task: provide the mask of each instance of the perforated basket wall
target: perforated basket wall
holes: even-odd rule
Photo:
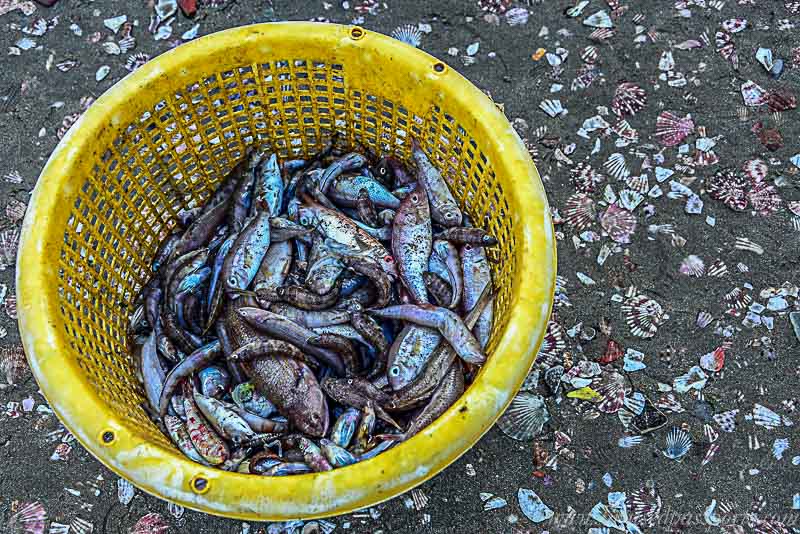
[[[247,27],[217,34],[165,54],[121,82],[97,101],[60,144],[42,175],[25,222],[18,283],[21,322],[27,354],[44,393],[67,426],[100,459],[144,489],[193,508],[236,517],[280,518],[337,513],[386,499],[426,479],[462,453],[491,425],[527,373],[543,333],[552,296],[554,256],[547,206],[538,176],[515,133],[490,101],[456,73],[433,58],[380,35],[341,26],[295,23]],[[489,363],[462,400],[426,432],[373,461],[348,468],[350,476],[333,473],[274,480],[209,470],[182,458],[140,407],[144,395],[135,375],[125,334],[134,299],[151,274],[149,264],[161,240],[175,228],[179,209],[201,205],[251,144],[269,143],[283,159],[316,154],[332,138],[344,149],[367,147],[408,160],[411,137],[418,139],[447,179],[460,204],[475,224],[489,230],[501,243],[489,251],[497,293]],[[37,283],[45,287],[43,305],[30,292]],[[201,492],[190,481],[198,476],[210,481]],[[248,496],[248,489],[271,498]],[[310,492],[292,493],[306,484]],[[358,486],[373,480],[373,488]]]

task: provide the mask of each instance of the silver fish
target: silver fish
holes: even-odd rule
[[[305,282],[307,287],[316,294],[321,295],[328,293],[332,290],[344,270],[344,266],[340,260],[335,256],[330,254],[321,257],[309,265]]]
[[[490,268],[484,248],[467,244],[462,247],[460,253],[464,282],[463,308],[465,313],[471,311],[486,287],[492,288],[492,277]],[[475,335],[484,349],[490,337],[493,321],[493,302],[490,301],[481,314],[473,330]]]
[[[437,240],[433,242],[433,253],[441,259],[447,268],[450,285],[452,289],[452,296],[451,301],[447,307],[451,309],[455,308],[461,299],[463,292],[464,281],[462,271],[462,267],[458,249],[452,244],[445,240]]]
[[[228,291],[245,290],[256,276],[270,245],[270,228],[268,212],[259,212],[247,221],[226,257],[223,267],[222,274],[225,278],[224,283]]]
[[[345,449],[339,446],[330,440],[324,438],[320,440],[321,449],[323,453],[332,466],[339,468],[356,463],[358,461],[355,456]]]
[[[263,158],[261,162],[255,170],[254,199],[253,205],[250,212],[254,214],[254,210],[260,202],[264,204],[271,217],[276,217],[280,214],[283,197],[284,185],[281,175],[280,169],[278,165],[277,157],[274,153],[267,157]]]
[[[458,226],[462,224],[462,214],[447,184],[440,173],[432,164],[417,142],[412,140],[412,154],[417,167],[417,173],[418,179],[427,193],[431,206],[431,216],[434,221],[446,227]]]
[[[255,433],[246,422],[246,421],[232,410],[226,407],[224,403],[214,398],[205,396],[196,391],[193,392],[195,402],[200,411],[219,434],[237,444],[255,437]]]
[[[423,326],[436,328],[465,362],[478,365],[484,364],[486,358],[478,341],[466,326],[460,317],[448,309],[432,306],[422,307],[405,304],[378,309],[367,310],[374,315],[386,319],[393,319],[406,321]]]
[[[263,258],[253,281],[253,286],[254,290],[270,293],[274,295],[277,288],[283,285],[291,267],[293,257],[292,250],[292,245],[290,241],[271,244]]]
[[[340,176],[333,181],[327,193],[330,198],[340,205],[348,207],[356,207],[360,190],[364,189],[372,202],[377,207],[397,209],[400,204],[400,200],[393,196],[391,192],[378,182],[368,177],[361,175],[346,174]]]
[[[415,302],[422,304],[428,302],[427,290],[422,275],[427,269],[432,249],[432,231],[428,201],[423,189],[419,187],[403,200],[394,219],[392,234],[392,251],[397,261],[400,277]]]
[[[442,339],[437,330],[430,328],[411,324],[405,326],[395,339],[389,351],[387,364],[388,368],[387,372],[389,383],[394,391],[402,388],[410,383],[418,376],[420,371],[425,365]]]
[[[298,211],[299,223],[304,226],[315,227],[323,236],[346,246],[354,253],[368,257],[378,263],[387,274],[398,275],[394,259],[380,242],[361,229],[350,219],[343,214],[329,209],[317,204],[312,204],[300,207]]]

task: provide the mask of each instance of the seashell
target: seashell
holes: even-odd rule
[[[730,33],[737,33],[744,30],[747,26],[747,20],[740,18],[732,18],[726,20],[722,22],[722,28],[726,31]]]
[[[640,193],[636,191],[629,189],[622,189],[619,194],[619,202],[623,208],[632,211],[641,204],[645,197]]]
[[[5,211],[7,216],[10,220],[14,222],[18,222],[22,220],[24,216],[27,207],[25,203],[16,199],[11,199],[8,203]]]
[[[630,189],[642,194],[644,194],[648,192],[650,188],[648,178],[646,174],[635,176],[630,176],[624,180],[626,184]]]
[[[110,55],[120,55],[122,52],[120,46],[116,42],[110,41],[105,41],[101,46],[104,52]]]
[[[601,42],[609,39],[613,37],[616,33],[615,29],[608,28],[597,28],[589,34],[588,38],[594,41]]]
[[[92,534],[94,528],[93,523],[79,517],[76,517],[70,522],[69,531],[70,534]]]
[[[479,6],[482,11],[490,13],[497,13],[501,14],[505,13],[511,4],[511,0],[479,0],[478,3]]]
[[[563,327],[551,318],[548,324],[547,330],[537,356],[537,362],[548,367],[558,364],[561,360],[561,355],[566,347],[566,345]]]
[[[527,24],[530,14],[528,10],[524,8],[520,7],[516,7],[508,10],[505,14],[506,21],[511,27],[516,26],[523,25]]]
[[[617,415],[624,428],[627,430],[631,424],[634,417],[633,413],[626,409],[622,409],[617,412]]]
[[[735,211],[744,211],[748,204],[748,200],[746,192],[747,185],[747,181],[735,171],[731,169],[724,169],[717,172],[706,181],[705,188],[711,197],[722,202],[731,209]]]
[[[778,438],[773,442],[772,451],[773,455],[776,460],[782,460],[784,452],[789,448],[789,442],[788,438]]]
[[[723,260],[718,259],[708,267],[706,274],[711,277],[721,277],[725,276],[728,272],[727,266]]]
[[[713,315],[706,311],[702,311],[698,313],[696,321],[696,325],[701,329],[706,328],[713,320]]]
[[[623,370],[627,372],[633,372],[645,369],[647,365],[643,362],[645,354],[634,349],[629,348],[626,352],[624,360]]]
[[[619,530],[623,532],[629,531],[626,526],[628,524],[627,517],[627,513],[625,507],[625,493],[621,494],[621,506],[619,506],[616,496],[620,494],[612,493],[608,497],[610,506],[603,503],[597,503],[592,509],[590,513],[590,517],[604,526],[611,529]],[[613,500],[616,505],[610,505]]]
[[[617,87],[611,105],[611,109],[617,116],[622,117],[627,115],[634,116],[646,106],[647,100],[647,96],[645,90],[638,85],[630,82],[622,82]]]
[[[662,452],[666,457],[675,460],[680,460],[690,449],[692,445],[692,441],[690,435],[686,432],[677,427],[673,427],[666,438],[666,447]]]
[[[64,524],[56,522],[52,522],[48,530],[48,534],[69,534],[71,528],[69,524]]]
[[[628,500],[627,505],[630,515],[630,520],[635,523],[652,529],[661,519],[662,500],[652,484],[647,487],[644,486],[639,489],[632,492]]]
[[[729,305],[730,309],[735,310],[739,310],[747,308],[753,301],[752,296],[747,293],[737,286],[734,289],[727,293],[724,297],[725,302]]]
[[[559,99],[547,99],[540,102],[539,108],[543,110],[549,117],[555,118],[567,114],[567,110],[563,107]]]
[[[725,59],[730,62],[734,69],[734,70],[738,70],[738,53],[729,33],[724,31],[717,31],[715,37],[716,51]]]
[[[647,399],[641,414],[636,415],[632,418],[631,423],[641,434],[645,434],[651,432],[660,428],[666,424],[667,420],[665,415]]]
[[[676,377],[673,381],[673,388],[679,393],[686,393],[693,389],[697,391],[701,390],[706,384],[708,377],[699,366],[692,366],[686,374]]]
[[[768,73],[772,69],[774,64],[773,59],[773,54],[771,49],[760,47],[756,52],[755,56],[757,60],[765,69]]]
[[[0,271],[5,270],[6,268],[15,264],[19,238],[20,232],[19,228],[11,228],[0,231]]]
[[[580,16],[584,9],[589,4],[589,0],[580,0],[575,6],[569,7],[564,10],[564,14],[569,17],[574,18]]]
[[[743,99],[745,105],[751,107],[757,107],[765,104],[767,100],[766,91],[752,80],[748,80],[741,85],[741,92]]]
[[[777,191],[773,185],[769,185],[765,182],[757,182],[747,194],[747,198],[760,216],[767,216],[778,211],[780,208],[782,200]]]
[[[588,228],[596,219],[596,212],[595,201],[585,193],[575,193],[568,198],[565,204],[565,212],[564,221],[578,231]]]
[[[136,39],[131,35],[119,40],[118,45],[120,53],[126,53],[135,48],[136,46]]]
[[[631,236],[635,231],[637,223],[637,219],[627,210],[615,204],[611,204],[603,214],[600,219],[601,225],[612,240],[618,243],[627,244],[631,242]]]
[[[509,407],[497,423],[501,431],[511,438],[522,441],[529,441],[542,432],[545,423],[550,419],[550,415],[542,397],[528,392],[521,392],[515,396]]]
[[[0,347],[0,371],[2,371],[5,380],[8,385],[16,385],[22,383],[26,378],[30,371],[22,346],[11,346],[9,347]]]
[[[644,338],[651,338],[656,334],[658,326],[670,318],[657,301],[643,295],[634,295],[622,304],[621,309],[626,318],[626,321],[633,335]]]
[[[584,47],[580,54],[580,58],[587,64],[592,64],[596,63],[599,57],[599,51],[597,47],[593,45],[588,46]]]
[[[556,430],[554,433],[555,451],[559,451],[567,445],[571,443],[571,439],[569,435],[561,431]]]
[[[573,184],[578,192],[589,193],[595,192],[597,190],[597,186],[605,180],[605,177],[601,174],[597,172],[587,163],[582,162],[574,166],[570,171]]]
[[[788,427],[793,425],[792,421],[780,415],[768,408],[760,404],[756,403],[753,408],[751,417],[752,417],[754,424],[770,429],[778,428],[783,425]]]
[[[593,28],[604,29],[608,29],[613,28],[614,24],[609,14],[604,10],[600,10],[583,20],[583,25],[588,26]]]
[[[752,186],[765,180],[769,172],[769,168],[766,162],[761,159],[751,159],[746,161],[742,166],[742,171],[749,180]]]
[[[600,78],[602,74],[597,66],[592,64],[585,64],[577,70],[576,76],[571,85],[571,90],[573,91],[584,90],[591,86],[593,82]]]
[[[28,534],[44,534],[47,515],[46,511],[41,503],[37,501],[35,502],[20,503],[16,511],[9,518],[7,522],[7,526],[10,532],[18,532]]]
[[[725,351],[723,347],[717,347],[714,351],[707,353],[700,357],[700,366],[705,370],[711,372],[719,372],[723,368],[725,360]]]
[[[169,528],[169,524],[165,522],[162,516],[157,513],[151,512],[141,517],[129,531],[129,534],[164,534]]]
[[[535,523],[541,523],[551,518],[555,513],[546,505],[542,501],[534,491],[526,488],[520,488],[518,491],[518,500],[521,511],[526,517]]]
[[[415,48],[419,47],[422,35],[417,26],[412,24],[407,24],[398,27],[393,30],[390,35],[394,38]]]
[[[602,400],[598,403],[597,408],[601,413],[612,414],[617,412],[622,408],[625,397],[625,389],[624,385],[617,382],[612,382],[597,388],[597,392],[602,396]]]
[[[675,413],[681,413],[685,412],[685,410],[672,392],[668,392],[663,395],[655,404],[658,408],[663,410],[668,411]]]
[[[148,61],[150,60],[150,56],[147,54],[139,52],[128,57],[126,61],[125,67],[128,71],[132,72],[144,65]]]
[[[725,432],[730,433],[734,431],[736,426],[736,417],[740,411],[737,409],[727,411],[713,415],[714,421],[719,425],[721,430]]]
[[[133,485],[128,481],[124,479],[120,478],[117,482],[117,488],[118,500],[123,506],[127,506],[132,500],[135,494],[135,489]]]
[[[621,138],[617,140],[616,146],[620,147],[625,146],[630,143],[638,141],[638,131],[631,127],[631,126],[627,120],[619,120],[611,129]]]
[[[609,172],[609,174],[618,180],[626,179],[630,173],[626,164],[624,155],[620,153],[613,153],[603,164],[604,168]]]
[[[688,135],[694,131],[695,125],[690,114],[682,118],[668,111],[664,111],[657,117],[655,136],[659,138],[659,142],[665,146],[675,146],[681,143]]]
[[[167,507],[170,514],[177,519],[181,519],[185,513],[185,509],[183,506],[170,502],[169,502]]]
[[[701,277],[705,271],[705,266],[703,260],[699,257],[695,255],[690,255],[684,258],[679,268],[680,273],[688,276]]]
[[[483,511],[489,511],[504,508],[508,504],[506,500],[500,497],[494,495],[490,493],[486,493],[482,492],[479,495],[483,504]]]
[[[663,52],[659,60],[658,68],[662,71],[667,72],[675,70],[675,61],[672,52],[668,50],[668,51]]]
[[[788,88],[784,87],[768,91],[766,99],[769,111],[778,113],[784,111],[792,110],[797,108],[797,98],[792,94]]]
[[[721,443],[715,442],[710,444],[706,452],[702,461],[701,462],[702,467],[711,461],[711,460],[719,449]]]
[[[95,78],[97,82],[99,82],[103,80],[107,77],[111,70],[109,66],[107,65],[101,65],[103,66],[99,67],[95,74]]]
[[[626,395],[623,403],[626,408],[635,415],[640,415],[643,411],[646,403],[646,399],[641,392],[635,392],[631,395]]]
[[[598,360],[599,363],[605,364],[613,362],[623,356],[623,352],[620,346],[616,341],[609,339],[607,345],[605,353]]]
[[[626,436],[619,438],[618,442],[618,446],[622,448],[630,448],[634,447],[638,445],[643,441],[643,437],[639,435],[632,436]]]
[[[562,383],[561,379],[565,372],[564,366],[560,365],[555,365],[546,370],[544,374],[544,381],[552,395],[557,397],[560,393]]]
[[[704,424],[704,435],[709,442],[712,443],[716,441],[719,437],[719,433],[709,424]]]
[[[716,513],[717,501],[713,498],[711,504],[705,509],[704,514],[704,519],[706,523],[711,526],[718,527],[722,522],[720,518]]]

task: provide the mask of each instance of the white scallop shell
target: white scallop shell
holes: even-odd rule
[[[514,398],[509,407],[497,423],[500,430],[511,438],[522,441],[530,440],[542,432],[545,423],[550,419],[550,415],[545,404],[543,397],[527,392],[521,392]]]

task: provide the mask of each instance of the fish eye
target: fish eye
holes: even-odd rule
[[[305,225],[309,224],[308,218],[304,216],[303,215],[300,219],[300,224],[305,226]]]
[[[394,260],[393,260],[392,256],[388,255],[387,255],[382,259],[387,263],[393,263]]]
[[[454,213],[450,212],[449,212],[445,214],[445,217],[448,219],[452,219],[455,215]]]
[[[237,280],[238,279],[234,276],[230,276],[228,280],[230,284],[236,284]]]
[[[411,201],[416,203],[417,201],[418,203],[419,198],[417,194],[413,194],[411,197]]]
[[[397,376],[400,374],[400,370],[399,367],[395,366],[393,366],[390,370],[391,377],[392,376]]]
[[[353,384],[353,380],[352,379],[348,379],[347,382],[348,385],[352,385]]]
[[[472,250],[472,246],[469,244],[465,244],[464,247],[464,249],[468,251]]]

